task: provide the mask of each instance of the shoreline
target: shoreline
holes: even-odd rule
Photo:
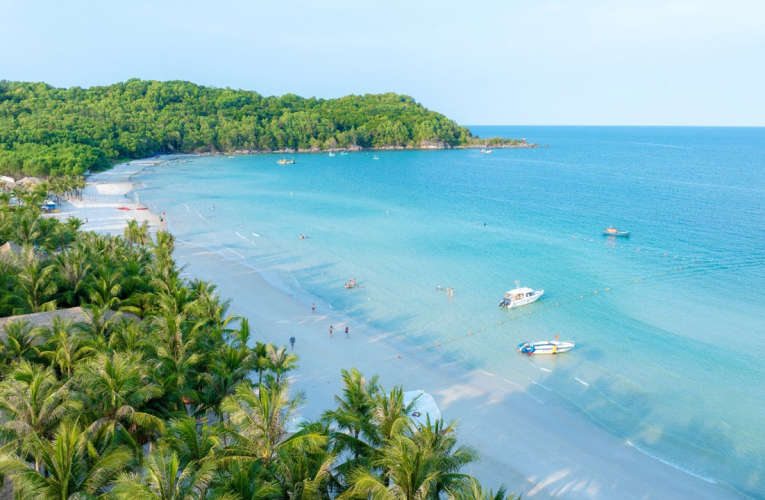
[[[183,275],[213,281],[223,296],[232,299],[231,311],[249,318],[257,339],[285,345],[290,336],[297,336],[296,352],[300,355],[299,368],[290,378],[294,388],[307,392],[307,405],[301,408],[301,415],[310,419],[317,418],[341,388],[340,369],[356,366],[368,376],[378,373],[385,388],[403,383],[405,390],[422,389],[433,395],[447,420],[460,418],[459,441],[478,448],[482,461],[466,469],[494,489],[502,482],[512,491],[536,499],[557,498],[738,498],[734,493],[642,452],[583,418],[543,405],[504,379],[452,363],[444,365],[437,354],[398,356],[412,345],[397,334],[377,330],[329,309],[317,300],[317,315],[310,312],[311,295],[294,290],[294,286],[284,279],[278,284],[269,281],[264,272],[210,250],[185,243],[179,238],[175,256],[180,265],[188,263]],[[126,195],[135,187],[132,177],[148,166],[169,160],[136,160],[90,177],[83,199],[90,197],[89,211],[101,204],[109,224],[86,225],[83,229],[119,233],[133,211],[122,213],[115,206],[130,206]],[[339,334],[330,341],[327,332],[331,323]],[[340,331],[348,324],[352,336],[347,341]],[[528,434],[536,436],[533,443],[523,440]],[[159,217],[146,210],[147,216]]]

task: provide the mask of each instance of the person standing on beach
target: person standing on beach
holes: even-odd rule
[[[316,309],[315,303],[313,303],[312,306],[312,313],[315,313],[315,309]]]
[[[333,336],[333,326],[330,326],[329,329],[330,338],[334,337]]]
[[[347,325],[345,328],[345,333],[347,340],[349,337],[349,329]]]
[[[291,346],[291,350],[295,351],[294,350],[295,340],[296,340],[294,336],[292,336],[289,340]]]

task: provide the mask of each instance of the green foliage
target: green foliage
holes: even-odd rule
[[[58,89],[42,83],[0,81],[0,172],[38,176],[74,175],[106,168],[116,159],[145,157],[159,153],[248,150],[271,150],[349,147],[419,146],[424,143],[443,143],[453,146],[469,144],[471,137],[470,131],[442,115],[426,109],[410,97],[391,93],[376,95],[352,95],[336,99],[303,98],[290,94],[279,97],[264,97],[255,92],[201,86],[182,81],[161,82],[133,80],[104,87]]]

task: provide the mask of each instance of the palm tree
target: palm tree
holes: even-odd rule
[[[185,403],[196,402],[198,398],[193,386],[193,382],[197,377],[196,367],[202,357],[195,351],[195,342],[193,338],[174,346],[165,347],[162,343],[156,347],[156,364],[154,370],[154,377],[158,381],[164,395],[164,403],[177,411],[182,410]]]
[[[281,489],[280,497],[284,498],[304,500],[319,500],[332,498],[329,489],[330,484],[333,480],[332,471],[336,456],[323,447],[317,450],[312,447],[297,446],[292,450],[279,452],[279,459],[274,462],[274,474]],[[328,428],[320,424],[311,424],[315,427],[314,432],[325,435],[328,433]]]
[[[517,496],[513,493],[508,495],[505,487],[501,486],[496,493],[492,490],[487,491],[483,488],[478,480],[474,477],[462,482],[454,488],[449,489],[449,500],[521,500],[521,495]]]
[[[259,341],[256,341],[255,347],[252,348],[253,362],[254,370],[257,371],[259,377],[258,381],[258,385],[262,384],[264,374],[269,368],[270,361],[266,344]]]
[[[68,379],[73,373],[75,364],[80,360],[88,356],[93,352],[92,348],[84,344],[82,336],[78,335],[77,328],[71,320],[65,320],[56,315],[50,329],[44,330],[43,335],[46,340],[44,345],[40,350],[40,356],[44,357],[59,368],[60,372]]]
[[[61,285],[62,295],[67,305],[75,305],[80,294],[81,289],[91,269],[91,265],[87,261],[87,255],[85,251],[80,248],[74,248],[65,251],[55,257],[55,273]]]
[[[144,358],[137,354],[115,353],[111,355],[102,354],[85,363],[78,365],[76,371],[78,383],[88,402],[87,406],[97,417],[94,427],[106,424],[124,428],[130,435],[141,429],[162,431],[165,423],[158,417],[141,411],[148,401],[162,395],[162,389],[149,380],[142,362]]]
[[[148,336],[135,320],[122,317],[114,323],[108,344],[110,349],[121,352],[130,353],[140,353],[145,351],[149,345]]]
[[[240,384],[233,395],[224,398],[220,409],[229,416],[230,428],[226,428],[226,434],[232,438],[232,443],[226,450],[226,462],[238,462],[245,467],[254,462],[260,462],[266,468],[275,460],[280,449],[301,444],[316,446],[326,443],[327,438],[312,432],[298,432],[289,437],[286,426],[303,399],[300,395],[290,399],[286,385],[272,384],[268,387],[262,385],[254,389],[245,384]]]
[[[373,462],[373,470],[360,467],[349,474],[348,482],[351,486],[347,493],[349,497],[361,496],[373,500],[425,500],[432,498],[437,484],[444,474],[440,467],[440,461],[428,449],[421,447],[413,440],[403,435],[399,435],[387,441],[379,455]],[[381,471],[378,475],[375,470]]]
[[[373,376],[370,380],[366,380],[361,372],[354,367],[351,371],[345,369],[341,370],[344,385],[342,396],[334,396],[335,401],[338,406],[336,410],[329,410],[324,413],[323,419],[336,422],[340,429],[352,432],[354,438],[358,439],[361,432],[365,430],[370,430],[375,413],[375,402],[373,396],[380,388],[378,384],[378,376]]]
[[[185,467],[188,463],[200,463],[217,459],[222,446],[217,428],[199,424],[192,418],[184,418],[171,421],[167,433],[161,442],[171,450],[178,455],[181,467]]]
[[[227,396],[232,395],[239,384],[246,381],[252,364],[252,356],[248,349],[237,349],[228,345],[224,345],[213,355],[213,362],[209,364],[206,371],[203,375],[205,402],[209,408],[219,408],[221,401]]]
[[[64,500],[94,499],[105,497],[107,486],[129,463],[131,455],[125,447],[112,445],[100,450],[91,445],[88,434],[80,429],[76,422],[68,422],[60,426],[52,442],[37,436],[33,437],[35,455],[39,455],[42,466],[40,470],[30,468],[21,457],[7,456],[0,458],[0,475],[13,474],[14,494],[18,500],[59,499]]]
[[[89,299],[91,303],[101,308],[110,309],[118,309],[120,302],[120,297],[121,287],[120,283],[121,277],[119,272],[116,270],[101,268],[92,277],[86,288],[87,288]]]
[[[32,453],[36,458],[36,470],[40,471],[40,457],[36,452],[38,451],[36,438],[47,437],[60,421],[81,407],[80,402],[71,397],[69,385],[60,383],[51,369],[32,364],[22,359],[0,385],[0,433],[19,450],[22,457]]]
[[[145,460],[144,470],[139,474],[123,474],[115,483],[113,493],[117,499],[123,500],[201,500],[205,498],[207,490],[215,475],[217,464],[213,461],[189,462],[182,466],[178,454],[167,447],[162,446],[151,452]]]
[[[264,468],[260,462],[254,462],[244,465],[233,462],[226,466],[226,475],[216,482],[211,489],[210,498],[217,499],[246,500],[269,500],[277,498],[285,498],[280,496],[282,489],[276,480],[272,479],[272,472]]]
[[[434,486],[432,494],[432,500],[439,500],[443,492],[460,484],[465,478],[464,474],[459,474],[459,470],[464,466],[479,459],[477,451],[472,447],[463,445],[454,450],[456,443],[456,421],[449,423],[447,426],[441,418],[433,423],[428,415],[423,425],[413,425],[411,440],[421,448],[428,450],[438,463],[438,467],[441,473]]]
[[[0,336],[0,346],[2,346],[3,357],[6,362],[21,360],[33,360],[37,357],[38,353],[36,346],[40,334],[40,330],[32,325],[29,321],[25,320],[10,321],[5,326],[5,341]]]
[[[375,431],[373,435],[368,436],[371,444],[378,446],[382,446],[386,441],[392,439],[396,436],[401,435],[408,429],[411,424],[411,420],[408,416],[414,409],[417,403],[417,399],[411,402],[407,405],[404,401],[404,394],[401,386],[396,386],[388,394],[381,388],[375,393],[374,398],[375,405],[373,422]]]
[[[272,344],[266,345],[266,350],[268,358],[268,369],[276,375],[276,383],[279,384],[281,376],[288,372],[297,368],[297,362],[298,358],[296,354],[289,352],[285,346],[278,348]]]
[[[41,235],[40,231],[39,218],[36,212],[31,210],[27,210],[19,213],[15,218],[15,240],[19,242],[23,245],[33,245]],[[35,206],[39,206],[38,202]]]
[[[45,311],[52,311],[56,309],[56,302],[54,296],[58,289],[53,275],[54,267],[45,265],[32,258],[27,264],[22,266],[16,278],[13,300],[16,306],[13,310],[14,314],[35,313]]]

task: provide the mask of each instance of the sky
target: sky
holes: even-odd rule
[[[293,94],[330,98],[351,94],[394,92],[406,94],[464,125],[640,125],[765,126],[765,0],[575,0],[561,1],[535,0],[396,0],[369,2],[362,0],[250,0],[180,1],[0,0],[0,79],[44,82],[60,87],[105,85],[129,79],[186,80],[201,84],[253,90],[265,95]]]

